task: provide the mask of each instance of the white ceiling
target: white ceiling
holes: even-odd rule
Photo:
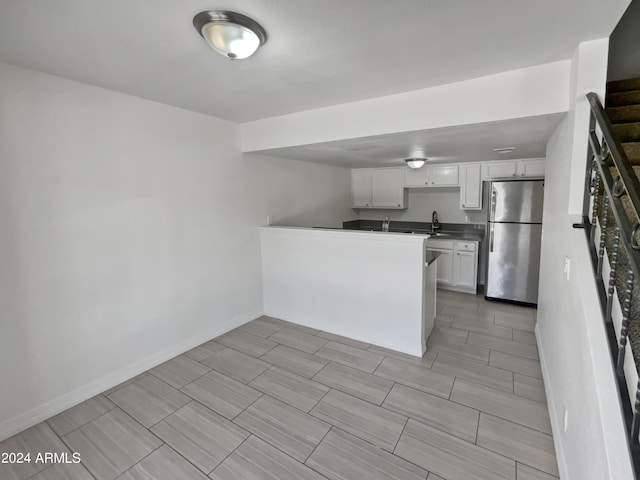
[[[564,115],[560,113],[493,122],[374,136],[267,150],[253,153],[351,168],[364,167],[382,167],[404,165],[404,159],[416,156],[425,156],[434,162],[461,162],[542,157],[546,156],[546,143]],[[516,147],[513,152],[506,154],[495,153],[494,149],[500,147]]]
[[[49,73],[234,121],[242,122],[437,85],[568,58],[580,41],[608,36],[621,13],[620,7],[626,0],[401,0],[0,0],[0,61]],[[265,46],[249,60],[232,62],[212,51],[192,26],[192,17],[201,10],[231,9],[251,16],[266,28],[269,38]]]

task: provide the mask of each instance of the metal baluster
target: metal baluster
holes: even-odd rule
[[[611,253],[610,272],[607,296],[607,302],[605,316],[605,322],[612,322],[611,314],[614,295],[615,279],[618,265],[618,257],[620,237],[620,227],[616,225],[613,240],[613,250]]]
[[[605,245],[605,239],[607,226],[608,222],[609,202],[608,194],[607,196],[605,193],[604,197],[602,219],[600,237],[600,242],[598,254],[597,275],[600,276],[602,275],[602,268],[604,255]]]
[[[610,153],[610,150],[606,140],[603,139],[601,148],[599,156],[599,161],[600,159],[601,163],[606,164],[606,161]]]
[[[599,172],[595,166],[595,180],[592,193],[593,199],[593,206],[591,224],[590,240],[590,244],[595,247],[595,228],[597,219],[597,215],[599,204],[600,177]]]
[[[640,433],[640,381],[639,381],[636,389],[635,404],[632,424],[631,429],[631,441],[633,445],[637,445],[640,443],[638,438]]]
[[[623,309],[623,316],[619,344],[619,349],[617,363],[617,374],[621,377],[623,374],[624,359],[628,337],[628,332],[630,317],[630,309],[633,292],[634,273],[631,267],[628,271],[628,276],[625,285],[625,293]]]

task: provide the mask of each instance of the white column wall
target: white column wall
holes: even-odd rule
[[[541,259],[537,335],[560,473],[563,480],[633,479],[606,336],[599,307],[584,231],[572,229],[572,223],[581,221],[574,213],[581,210],[582,188],[585,171],[588,115],[584,93],[594,91],[604,95],[608,38],[580,44],[572,60],[571,92],[572,108],[549,141],[547,148],[542,252]],[[569,281],[563,275],[565,256],[571,260]]]

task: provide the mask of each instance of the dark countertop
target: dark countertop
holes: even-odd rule
[[[441,223],[437,232],[441,234],[432,238],[441,239],[464,240],[473,241],[482,241],[485,235],[485,224],[453,224]],[[389,232],[404,233],[431,234],[431,222],[415,222],[389,221]],[[382,231],[382,220],[355,220],[353,221],[343,222],[343,229],[353,230]]]

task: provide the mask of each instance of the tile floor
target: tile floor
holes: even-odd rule
[[[557,478],[558,473],[534,334],[535,310],[484,301],[482,297],[439,291],[437,324],[422,359],[264,316],[152,369],[1,443],[0,452],[80,452],[82,463],[50,466],[45,464],[0,465],[0,479],[73,480],[163,480],[308,479],[549,480]]]

